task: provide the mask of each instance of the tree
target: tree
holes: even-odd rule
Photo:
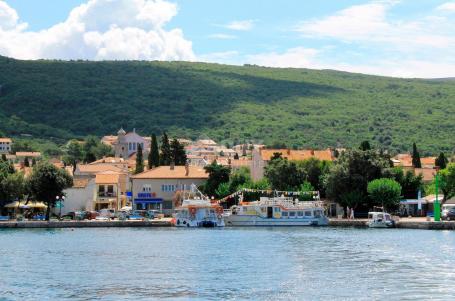
[[[173,139],[170,146],[171,152],[171,161],[173,161],[175,165],[179,166],[183,166],[186,164],[187,158],[185,150],[183,145],[179,143],[177,139]]]
[[[78,161],[79,162],[83,159],[83,155],[82,150],[80,144],[77,140],[71,140],[68,145],[66,155],[64,159],[68,164],[73,166],[73,174],[76,169]]]
[[[331,162],[327,161],[322,161],[315,158],[309,158],[311,159],[304,160],[298,163],[298,168],[302,169],[302,170],[306,177],[305,180],[309,182],[312,186],[314,190],[321,191],[323,190],[323,186],[322,179],[324,175],[328,172]]]
[[[230,174],[229,189],[230,193],[232,193],[238,190],[246,184],[252,182],[251,176],[250,175],[250,171],[248,167],[242,167]]]
[[[219,197],[216,191],[221,183],[228,183],[230,174],[230,168],[217,164],[215,160],[209,165],[205,166],[204,168],[208,174],[208,178],[204,186],[204,190],[207,195],[211,196],[215,196]]]
[[[297,190],[300,185],[304,182],[305,176],[300,168],[298,170],[296,163],[289,161],[286,159],[272,159],[265,168],[264,175],[267,178],[271,185],[272,189],[281,190]]]
[[[420,155],[417,149],[416,143],[413,143],[412,160],[412,165],[416,168],[421,168],[421,164]]]
[[[242,155],[243,157],[247,156],[247,146],[245,143],[242,147]]]
[[[24,174],[22,172],[18,173],[9,174],[4,178],[0,182],[0,208],[9,203],[22,199],[25,193],[25,185]]]
[[[230,184],[227,182],[223,183],[220,183],[215,191],[215,194],[220,198],[222,198],[227,196],[232,193],[231,192],[229,186],[230,188]]]
[[[161,139],[161,143],[160,150],[161,148],[160,159],[160,165],[162,165],[166,166],[170,165],[172,159],[172,155],[169,140],[167,135],[165,131]]]
[[[391,175],[388,158],[379,154],[372,150],[368,151],[354,150],[348,150],[342,152],[336,163],[331,166],[329,172],[324,178],[324,184],[327,196],[338,202],[343,206],[347,206],[355,208],[362,203],[368,201],[367,196],[367,187],[369,182],[375,179]]]
[[[455,196],[455,163],[449,163],[446,168],[440,171],[439,174],[439,187],[442,192],[444,196],[442,202],[443,203]]]
[[[28,157],[25,157],[24,162],[24,166],[26,167],[30,167],[30,165]]]
[[[393,177],[400,185],[402,189],[401,192],[402,197],[406,199],[416,199],[418,195],[418,191],[423,189],[423,177],[421,174],[415,175],[412,171],[408,170],[405,174],[402,168],[398,167],[393,168]]]
[[[364,140],[366,141],[362,141],[360,145],[359,149],[363,151],[371,150],[371,146],[369,142],[370,141]]]
[[[391,210],[398,208],[402,188],[398,182],[392,179],[386,178],[381,178],[371,181],[368,185],[368,195],[371,200],[373,205],[379,206],[380,205],[384,207],[384,209]]]
[[[47,162],[39,162],[34,168],[28,180],[29,189],[32,195],[35,200],[43,201],[47,205],[46,220],[49,220],[51,207],[55,206],[57,196],[61,196],[63,194],[63,190],[72,186],[73,182],[71,177],[64,169],[60,169]]]
[[[144,164],[142,148],[141,144],[138,144],[137,147],[136,159],[136,163],[135,174],[136,174],[140,173],[144,171]]]
[[[151,169],[160,165],[159,151],[158,146],[157,139],[155,134],[152,134],[152,137],[150,151],[148,155],[148,168]]]
[[[3,161],[7,161],[7,159],[6,154],[2,154],[1,156],[1,160]]]
[[[445,156],[443,152],[441,152],[438,157],[437,157],[435,161],[435,165],[439,167],[441,169],[445,169],[447,165],[448,161],[448,160]]]
[[[237,152],[236,152],[234,156],[234,160],[239,160],[239,156]]]
[[[299,190],[299,200],[304,201],[309,201],[313,200],[313,196],[312,192],[315,191],[315,190],[311,183],[306,181],[304,183],[300,185]]]
[[[33,168],[36,164],[36,159],[34,158],[32,158],[32,166]]]

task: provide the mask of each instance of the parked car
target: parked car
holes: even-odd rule
[[[132,211],[130,215],[127,218],[130,220],[144,220],[145,216],[145,211],[139,210],[134,210],[136,211]]]
[[[148,210],[146,213],[146,217],[150,219],[152,219],[156,218],[158,214],[159,214],[161,213],[157,210]]]
[[[455,208],[453,208],[446,211],[443,211],[442,219],[445,220],[449,221],[451,220],[455,220]]]
[[[114,219],[116,217],[116,213],[114,209],[101,209],[99,212],[99,217],[95,218],[97,219],[104,218],[110,219]]]

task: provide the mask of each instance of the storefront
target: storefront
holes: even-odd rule
[[[138,193],[137,198],[134,198],[133,203],[133,208],[136,210],[157,210],[161,212],[162,212],[163,207],[163,199],[161,198],[157,198],[151,193]]]

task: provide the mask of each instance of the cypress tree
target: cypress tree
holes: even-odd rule
[[[36,159],[34,158],[32,158],[32,166],[33,168],[36,164]]]
[[[1,160],[6,162],[7,161],[6,154],[2,154],[1,159]]]
[[[185,150],[182,144],[179,143],[177,139],[173,139],[170,146],[171,147],[172,159],[176,166],[182,166],[186,164],[187,158]]]
[[[445,169],[447,165],[448,161],[449,160],[445,157],[444,153],[441,152],[439,156],[437,157],[435,161],[435,165],[439,167],[441,169]]]
[[[24,162],[24,166],[26,167],[30,167],[30,165],[28,157],[25,157]]]
[[[171,150],[169,140],[167,135],[165,131],[161,139],[161,154],[159,155],[160,159],[160,165],[162,165],[166,166],[170,165],[172,158]]]
[[[416,143],[413,143],[412,160],[412,165],[416,168],[421,168],[420,154],[419,153],[416,146]]]
[[[366,141],[362,141],[360,146],[360,150],[364,151],[371,150],[371,146],[369,142],[370,141],[364,140]]]
[[[160,165],[160,160],[158,146],[157,139],[155,134],[152,134],[152,137],[150,151],[148,155],[148,168],[151,169]]]
[[[143,155],[142,148],[141,144],[138,144],[136,156],[136,167],[135,172],[136,174],[140,173],[144,171],[144,166]]]

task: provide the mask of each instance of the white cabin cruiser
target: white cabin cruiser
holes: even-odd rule
[[[390,214],[384,212],[374,211],[368,213],[368,220],[367,225],[371,228],[391,228],[395,227],[395,223]]]
[[[178,227],[224,227],[225,225],[223,217],[223,207],[216,203],[212,203],[209,198],[204,195],[197,189],[195,185],[191,185],[191,192],[183,192],[184,197],[181,206],[178,207],[174,216],[175,220],[175,225]]]
[[[226,225],[231,226],[324,226],[328,225],[328,219],[324,214],[324,209],[321,201],[300,201],[297,199],[282,196],[273,198],[265,197],[261,197],[259,201],[249,202],[242,202],[238,205],[233,206],[230,211],[225,216]]]

